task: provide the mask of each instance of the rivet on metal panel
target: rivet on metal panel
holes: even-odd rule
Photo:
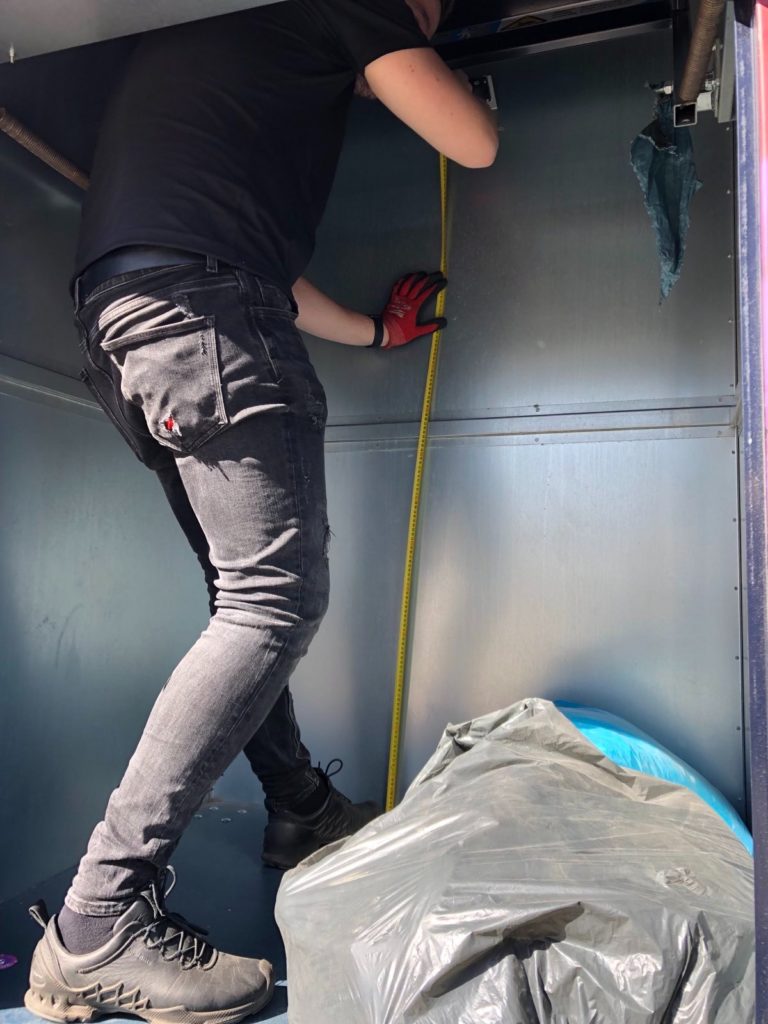
[[[237,813],[240,815],[245,815],[248,813],[246,809],[238,809]]]
[[[229,823],[233,820],[229,817],[224,817],[220,819],[222,823]]]
[[[208,807],[208,811],[215,812],[219,810],[219,807],[216,805],[212,805]]]

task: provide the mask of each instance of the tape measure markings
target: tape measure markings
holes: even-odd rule
[[[400,754],[406,667],[408,648],[411,597],[420,508],[421,494],[432,402],[437,371],[441,332],[440,328],[433,333],[430,352],[416,453],[404,572],[391,729],[386,799],[386,811],[395,807]],[[440,271],[447,276],[447,179],[448,173],[447,158],[441,154],[439,159],[440,181],[441,253]],[[438,294],[436,305],[436,316],[442,317],[445,307],[445,289]]]

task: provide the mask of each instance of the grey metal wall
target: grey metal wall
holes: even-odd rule
[[[194,558],[188,555],[168,513],[160,486],[146,473],[100,413],[74,413],[66,407],[0,395],[0,692],[2,696],[0,715],[0,901],[74,862],[131,753],[154,696],[182,652],[193,642],[208,615]]]
[[[695,200],[690,249],[682,281],[661,309],[652,232],[628,160],[629,142],[651,115],[646,83],[669,73],[669,40],[657,33],[493,64],[503,132],[499,161],[491,171],[451,173],[451,288],[427,478],[416,595],[403,779],[411,779],[445,724],[533,694],[591,701],[626,715],[693,763],[743,808],[737,465],[735,411],[730,134],[706,121],[695,133],[702,191]],[[9,379],[36,375],[16,362],[24,359],[65,376],[38,377],[38,389],[75,391],[76,347],[65,320],[65,256],[75,228],[71,208],[41,187],[30,199],[8,148],[0,149],[0,172],[37,228],[21,260],[10,255],[17,233],[4,233],[0,258],[24,284],[23,294],[3,303],[0,376],[3,449],[0,556],[7,587],[3,608],[4,739],[0,760],[15,789],[0,799],[0,831],[14,828],[15,847],[3,852],[0,887],[6,894],[72,860],[119,773],[156,689],[205,618],[196,567],[162,506],[162,496],[106,424],[69,404],[40,405]],[[309,340],[331,404],[328,454],[333,590],[327,622],[294,679],[297,705],[316,758],[344,757],[344,787],[355,797],[383,790],[402,567],[415,438],[428,346],[423,342],[393,354],[360,351]],[[433,153],[382,109],[359,103],[310,276],[341,300],[363,309],[379,308],[394,277],[407,269],[434,267],[438,252],[437,163]],[[251,801],[256,795],[246,766],[239,762],[216,787],[222,797]],[[61,305],[56,317],[28,297],[45,284]],[[32,265],[49,232],[59,238],[56,259]],[[37,822],[57,823],[50,846],[39,848]]]
[[[650,119],[650,94],[643,84],[669,75],[669,39],[664,33],[535,55],[477,69],[492,73],[500,105],[502,144],[496,165],[483,173],[451,168],[450,328],[445,333],[428,467],[404,753],[404,781],[412,778],[448,720],[460,720],[531,694],[589,701],[626,715],[689,760],[744,809],[737,482],[731,132],[709,119],[695,135],[699,174],[705,185],[695,202],[685,273],[667,303],[658,307],[658,267],[651,228],[628,159],[631,137]],[[376,308],[383,281],[412,266],[433,264],[437,252],[436,161],[429,151],[396,128],[383,110],[359,117],[353,145],[347,148],[313,270],[322,286],[363,308]],[[377,480],[377,465],[400,460],[395,502],[383,502],[381,520],[407,505],[413,452],[406,441],[419,414],[427,345],[376,357],[316,345],[312,349],[331,399],[334,422],[358,425],[338,433],[346,438],[378,439],[379,446],[356,441],[356,459]],[[335,495],[336,551],[356,552],[371,542],[365,578],[398,584],[400,564],[390,565],[390,544],[376,545],[376,524],[358,521],[356,475],[348,473],[349,454],[329,450],[330,492]],[[382,622],[390,652],[382,664],[377,642],[363,683],[377,695],[369,733],[382,770],[397,601],[387,590],[388,612]],[[340,634],[344,659],[365,660],[371,608],[361,590],[338,596],[351,580],[337,579],[337,600],[346,615],[325,636],[329,645]],[[326,721],[321,687],[299,695],[313,721]],[[357,711],[339,712],[354,733]],[[433,200],[427,205],[423,182],[431,179]],[[399,438],[399,455],[382,438]]]

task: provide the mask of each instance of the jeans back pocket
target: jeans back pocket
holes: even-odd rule
[[[109,333],[98,343],[119,371],[121,391],[127,401],[141,408],[149,431],[159,443],[180,453],[191,453],[226,426],[228,422],[223,398],[214,317],[188,317],[181,321],[110,337]]]

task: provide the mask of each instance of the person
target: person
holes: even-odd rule
[[[440,0],[292,0],[147,34],[139,43],[103,124],[83,216],[73,289],[84,366],[83,378],[140,460],[155,471],[205,574],[211,602],[210,623],[162,688],[129,765],[88,845],[61,912],[50,918],[42,902],[30,910],[46,931],[33,956],[26,1007],[47,1019],[72,1022],[118,1011],[167,1024],[229,1024],[259,1010],[272,995],[272,971],[268,962],[221,953],[165,905],[169,858],[206,793],[243,749],[264,788],[268,812],[263,854],[267,863],[289,868],[319,846],[354,832],[380,811],[374,803],[353,804],[312,764],[296,722],[288,680],[323,619],[328,599],[328,533],[323,452],[326,400],[297,328],[337,343],[393,349],[432,332],[442,321],[426,316],[424,307],[446,283],[439,274],[410,274],[398,282],[381,316],[344,309],[303,278],[336,167],[352,92],[370,93],[438,150],[467,167],[489,166],[499,142],[494,118],[463,77],[449,70],[429,44],[442,16]]]

